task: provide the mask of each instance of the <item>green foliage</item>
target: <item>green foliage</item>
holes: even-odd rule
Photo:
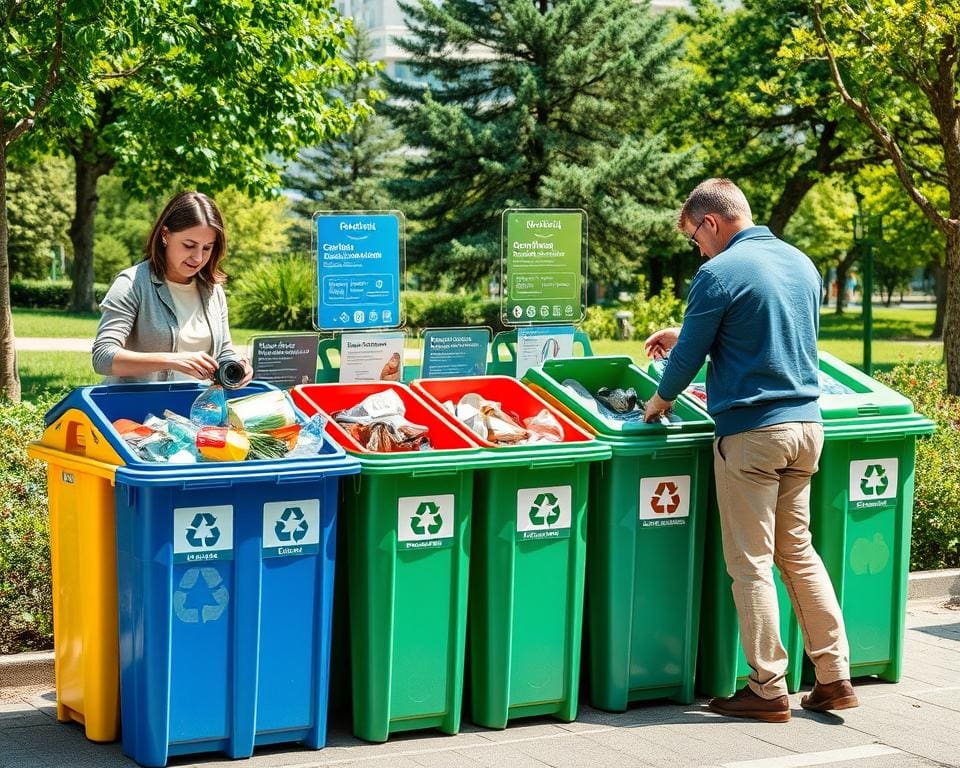
[[[12,404],[8,401],[0,401],[0,654],[53,647],[51,574],[46,495],[47,481],[44,463],[27,458],[25,449],[27,442],[40,436],[43,428],[43,414],[53,401],[46,397],[37,403]]]
[[[69,247],[69,237],[67,231],[72,213],[73,203],[71,190],[72,174],[68,164],[64,159],[47,157],[34,164],[13,165],[8,169],[7,210],[9,229],[8,249],[11,275],[15,278],[40,279],[50,276],[53,252],[57,254],[58,270],[60,246]]]
[[[52,281],[44,280],[13,280],[10,285],[11,302],[13,306],[21,308],[36,308],[65,309],[69,305],[70,299],[71,283],[67,280]],[[95,294],[98,301],[104,296],[109,287],[107,283],[97,283],[95,287]]]
[[[402,136],[384,115],[375,114],[356,122],[348,131],[320,145],[302,151],[296,161],[288,167],[283,179],[286,188],[296,191],[301,197],[293,204],[299,220],[296,246],[298,250],[310,250],[313,212],[324,210],[385,210],[394,207],[384,184],[397,176],[402,160],[400,152]],[[378,76],[371,70],[338,90],[336,94],[349,103],[376,103],[384,96],[378,88]],[[344,57],[352,66],[360,66],[370,61],[376,54],[367,30],[358,27],[351,36]]]
[[[682,322],[684,307],[682,300],[676,297],[672,280],[665,278],[663,287],[659,293],[653,296],[648,296],[648,288],[646,280],[641,277],[638,281],[638,287],[633,299],[625,308],[632,312],[633,338],[645,339],[654,332],[662,328],[679,326]]]
[[[648,254],[650,238],[671,233],[679,197],[678,185],[690,171],[689,154],[672,151],[665,139],[648,129],[654,118],[682,84],[674,67],[680,43],[668,36],[669,17],[651,13],[648,3],[629,0],[558,0],[536,4],[527,0],[424,0],[402,4],[412,35],[396,42],[407,52],[420,83],[387,82],[393,99],[387,111],[405,131],[407,144],[417,151],[409,153],[405,176],[390,187],[423,227],[410,237],[409,262],[425,278],[452,277],[456,286],[481,285],[495,268],[499,251],[500,210],[511,208],[584,208],[590,215],[590,269],[595,276],[615,280],[627,277]]]
[[[252,199],[234,188],[218,193],[216,200],[223,214],[227,231],[228,245],[228,257],[224,267],[234,284],[242,283],[251,268],[263,260],[278,257],[288,252],[290,248],[290,232],[289,204],[285,199],[267,200]]]
[[[119,272],[132,265],[131,255],[123,241],[108,232],[98,232],[95,237],[94,244],[94,273],[96,281],[102,283],[110,284]]]
[[[236,289],[230,291],[231,323],[257,329],[278,331],[297,330],[312,330],[314,298],[314,266],[311,260],[297,255],[287,255],[279,257],[261,260],[249,269]]]
[[[476,326],[489,326],[496,332],[503,329],[499,319],[500,306],[498,301],[493,301],[477,295],[458,294],[443,292],[405,291],[402,296],[407,328],[416,329],[439,327]]]
[[[589,306],[586,310],[586,315],[579,329],[586,333],[592,341],[602,339],[616,339],[616,323],[615,316],[617,309],[598,306]]]
[[[751,203],[755,222],[769,224],[775,233],[781,234],[809,190],[821,179],[835,173],[847,174],[878,156],[875,148],[852,117],[837,113],[831,94],[829,71],[823,62],[812,62],[801,70],[786,69],[776,56],[785,41],[791,39],[792,29],[809,18],[809,4],[804,0],[749,0],[731,5],[718,0],[693,0],[694,14],[682,16],[681,28],[687,35],[689,53],[683,64],[690,72],[692,83],[662,116],[668,131],[683,146],[698,144],[707,176],[727,176],[740,183]]]
[[[143,260],[146,240],[153,222],[160,211],[161,202],[154,200],[141,200],[133,198],[129,191],[124,189],[124,180],[116,173],[111,173],[99,180],[97,189],[98,201],[95,219],[95,279],[111,283],[118,270]],[[100,261],[102,257],[96,245],[102,236],[109,236],[113,242],[122,244],[125,255],[121,260],[116,249],[116,265],[120,268],[111,273],[101,267]],[[105,273],[109,274],[104,279],[99,276]]]
[[[916,470],[911,562],[911,570],[919,570],[960,567],[960,398],[945,394],[946,386],[945,370],[942,363],[933,362],[903,363],[887,374],[877,377],[912,400],[915,410],[936,422],[937,430],[930,438],[918,438],[916,449]]]

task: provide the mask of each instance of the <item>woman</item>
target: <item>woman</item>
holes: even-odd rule
[[[221,213],[212,200],[199,192],[183,192],[169,201],[152,229],[146,245],[144,261],[121,272],[100,304],[102,315],[92,350],[93,366],[97,372],[108,377],[107,383],[210,379],[221,364],[229,360],[240,360],[246,371],[243,385],[253,377],[252,367],[233,348],[228,325],[226,300],[222,285],[226,277],[219,267],[226,254],[226,239]]]

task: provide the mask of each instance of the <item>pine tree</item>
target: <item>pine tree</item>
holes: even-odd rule
[[[383,210],[391,208],[391,199],[385,187],[386,180],[396,175],[402,163],[401,147],[404,139],[385,116],[375,114],[357,124],[352,129],[318,147],[304,150],[284,174],[284,185],[301,196],[292,206],[304,224],[300,236],[295,238],[301,251],[309,248],[310,219],[316,210]],[[349,83],[338,95],[348,103],[375,103],[384,96],[378,89],[379,73]],[[352,65],[370,61],[375,52],[366,29],[358,26],[343,57]]]
[[[499,259],[500,212],[506,208],[583,208],[589,215],[590,272],[595,277],[624,281],[646,256],[650,237],[672,237],[680,186],[690,172],[689,154],[674,152],[648,126],[678,84],[675,66],[681,42],[668,36],[668,17],[651,13],[648,3],[629,0],[443,0],[418,0],[417,4],[401,2],[412,36],[396,41],[408,54],[420,85],[389,80],[390,113],[404,129],[411,152],[404,177],[391,186],[421,226],[409,243],[408,260],[427,280],[444,273],[461,285],[475,285],[494,272]]]

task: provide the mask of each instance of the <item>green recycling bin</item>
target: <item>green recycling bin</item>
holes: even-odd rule
[[[820,553],[836,591],[844,617],[850,649],[851,676],[855,678],[875,675],[887,681],[900,680],[912,525],[916,437],[933,433],[935,424],[915,411],[907,398],[822,350],[819,354],[822,392],[820,401],[825,437],[819,472],[813,477],[811,491],[811,531],[815,548]],[[813,667],[806,667],[804,679],[813,680]]]
[[[751,670],[745,657],[740,639],[739,622],[732,594],[732,580],[727,572],[723,550],[713,468],[711,461],[704,547],[704,580],[700,620],[700,639],[697,660],[697,690],[710,697],[728,697],[746,685]],[[788,594],[777,567],[773,565],[773,577],[777,592],[780,621],[780,637],[789,658],[785,681],[789,692],[794,693],[800,689],[804,656],[802,633]],[[705,390],[707,365],[703,365],[692,385],[702,385],[692,392],[699,407],[706,411],[706,402],[700,399]],[[666,361],[652,361],[646,370],[659,382]]]
[[[469,611],[471,720],[488,728],[504,728],[511,719],[547,714],[567,722],[576,719],[579,692],[589,474],[591,464],[610,457],[610,449],[514,379],[502,376],[422,379],[410,385],[472,443],[483,448],[486,468],[476,473]],[[560,441],[517,445],[496,445],[481,438],[444,409],[443,402],[455,404],[468,392],[501,403],[503,410],[523,422],[547,410],[561,427]]]
[[[576,419],[612,449],[611,459],[592,465],[589,503],[586,596],[586,632],[590,702],[595,708],[623,712],[631,701],[666,698],[686,704],[693,700],[700,603],[705,514],[714,422],[684,394],[674,406],[679,421],[667,424],[645,424],[642,420],[616,421],[604,417],[563,383],[571,379],[593,394],[601,387],[633,387],[640,399],[650,398],[657,383],[626,357],[558,358],[526,373],[523,381]]]
[[[383,453],[367,450],[331,418],[326,432],[351,455],[360,459],[360,475],[342,485],[346,529],[353,730],[358,739],[385,742],[392,733],[433,727],[450,734],[458,733],[461,721],[474,471],[488,464],[480,450],[438,416],[405,385],[389,382],[372,383],[299,385],[292,390],[293,400],[308,414],[332,414],[357,405],[369,396],[391,390],[404,402],[406,419],[429,428],[430,451]],[[347,627],[335,627],[335,633],[345,632]]]

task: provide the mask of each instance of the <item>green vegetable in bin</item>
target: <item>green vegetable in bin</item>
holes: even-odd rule
[[[245,433],[250,445],[250,449],[247,458],[260,459],[276,459],[283,458],[287,452],[287,445],[285,441],[267,434],[260,432],[250,432]]]

